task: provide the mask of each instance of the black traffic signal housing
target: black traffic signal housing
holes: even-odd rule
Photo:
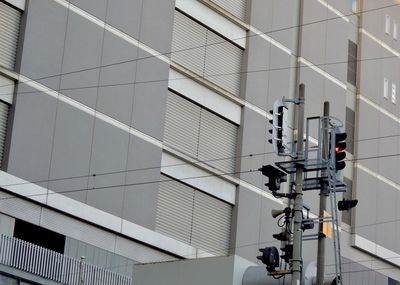
[[[273,146],[274,151],[279,154],[280,153],[284,153],[285,149],[283,145],[283,138],[284,110],[286,107],[283,101],[279,100],[274,103],[273,110],[269,111],[272,116],[272,120],[269,120],[270,124],[271,122],[272,127],[269,131],[269,132],[272,136],[272,138],[268,140]]]
[[[330,158],[334,157],[335,169],[337,171],[339,171],[345,168],[346,164],[344,160],[346,157],[345,148],[346,150],[347,145],[345,141],[347,138],[347,133],[343,132],[344,133],[334,133],[334,148],[333,150],[331,146],[330,149]]]
[[[349,200],[342,199],[344,200],[338,201],[338,210],[341,211],[347,211],[354,207],[358,204],[358,200],[353,200],[347,199]]]
[[[284,172],[270,165],[264,165],[259,169],[257,170],[261,171],[263,175],[268,177],[269,181],[264,185],[266,186],[273,192],[280,190],[280,184],[287,181],[287,174]]]
[[[271,235],[274,236],[272,237],[280,241],[289,241],[291,237],[291,236],[288,232],[284,231],[281,232],[276,234]]]
[[[265,264],[268,272],[272,272],[276,270],[276,267],[278,267],[280,262],[278,249],[275,247],[265,247],[258,250],[263,254],[259,256],[256,257],[264,264]]]
[[[283,253],[280,257],[288,264],[293,257],[293,244],[288,244],[283,248],[280,249],[284,252]]]

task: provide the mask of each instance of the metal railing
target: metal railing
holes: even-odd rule
[[[98,267],[79,260],[47,249],[28,242],[0,234],[0,263],[12,267],[58,282],[69,285],[132,285],[132,278],[111,271],[104,268]]]

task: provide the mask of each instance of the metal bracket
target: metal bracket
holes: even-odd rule
[[[282,99],[283,102],[288,103],[293,103],[297,105],[302,104],[306,103],[305,102],[305,100],[303,99],[298,98],[292,99],[286,99],[284,96]]]

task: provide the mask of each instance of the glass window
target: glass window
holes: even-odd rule
[[[390,34],[390,16],[386,14],[385,19],[385,32],[386,34]]]
[[[388,99],[388,85],[389,83],[387,78],[384,78],[383,90],[383,94],[384,98]]]
[[[8,276],[2,275],[0,275],[0,284],[5,285],[18,285],[18,280],[14,278]]]
[[[357,0],[348,0],[349,5],[350,9],[353,13],[357,13]]]
[[[392,85],[392,89],[391,100],[393,104],[396,104],[396,86],[393,82]]]

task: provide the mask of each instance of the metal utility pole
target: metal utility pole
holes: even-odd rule
[[[324,278],[325,256],[325,245],[326,237],[323,231],[323,227],[324,211],[326,210],[326,206],[327,196],[329,195],[328,182],[322,182],[320,192],[319,218],[320,222],[319,224],[318,239],[317,267],[317,273],[316,284],[323,284]],[[328,120],[329,112],[329,102],[324,102],[324,106],[322,126],[323,131],[322,138],[322,158],[324,161],[328,161],[329,151],[329,129],[328,131],[329,123],[329,118]],[[321,177],[328,177],[328,170],[321,170]]]
[[[297,163],[296,168],[296,183],[295,190],[294,209],[293,236],[293,247],[292,270],[292,276],[291,285],[300,285],[302,276],[302,220],[303,198],[303,192],[302,188],[303,178],[303,165]],[[303,159],[304,143],[303,144],[304,136],[304,104],[297,104],[298,127],[297,130],[297,159],[299,160]],[[305,88],[304,84],[299,84],[299,101],[304,103],[305,93]]]
[[[79,285],[84,285],[84,276],[83,265],[84,267],[83,261],[85,260],[85,256],[81,256],[80,262],[79,265],[79,275],[78,279]]]

